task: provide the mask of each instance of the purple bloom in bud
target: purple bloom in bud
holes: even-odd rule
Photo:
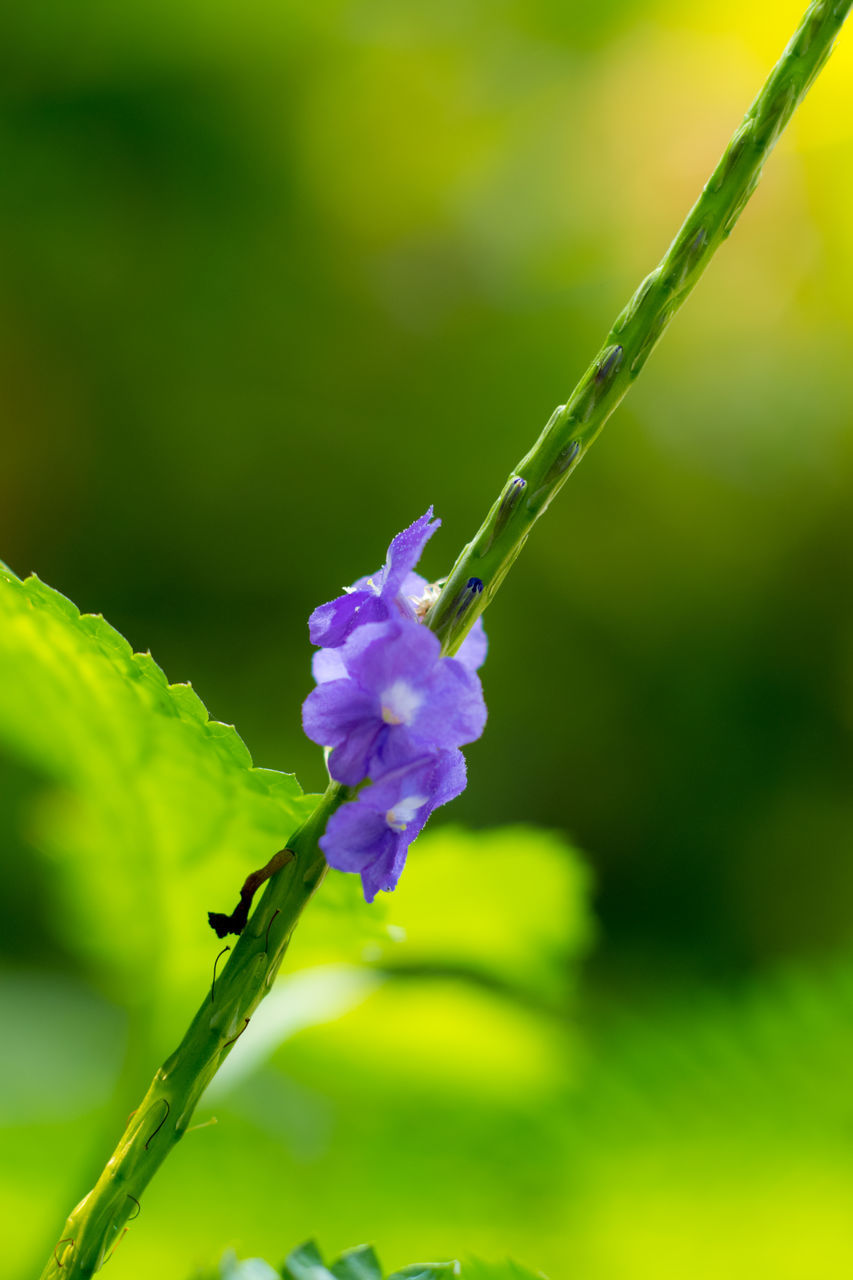
[[[484,664],[488,651],[488,641],[482,618],[479,616],[454,657],[471,672],[476,672]],[[314,653],[312,660],[312,674],[317,684],[344,677],[347,673],[340,648],[323,648]],[[409,578],[419,578],[419,575],[411,574]],[[420,579],[421,583],[426,584],[425,579]]]
[[[308,622],[311,643],[324,647],[314,657],[312,667],[315,679],[319,684],[342,675],[340,663],[332,656],[332,651],[344,644],[356,628],[368,623],[380,622],[396,616],[421,620],[439,595],[439,587],[413,571],[426,543],[440,525],[440,521],[431,519],[434,508],[430,507],[424,515],[391,541],[385,564],[376,574],[360,579],[341,596],[315,609]],[[479,617],[455,656],[472,671],[478,670],[487,656],[488,642],[482,621]]]
[[[377,574],[360,580],[342,596],[315,609],[308,620],[311,643],[327,647],[337,647],[344,643],[356,627],[368,622],[379,622],[389,618],[396,609],[406,616],[415,617],[414,610],[404,594],[404,584],[420,557],[427,541],[441,524],[439,520],[432,521],[433,508],[431,506],[424,515],[392,540],[384,566]]]
[[[459,794],[465,787],[465,762],[458,747],[481,736],[487,714],[477,670],[485,660],[488,644],[481,618],[477,618],[455,658],[442,657],[439,640],[422,622],[440,593],[440,584],[430,584],[414,570],[426,542],[438,526],[431,509],[391,541],[384,567],[372,577],[360,579],[344,595],[316,609],[310,619],[311,641],[320,647],[311,664],[317,686],[303,704],[303,726],[310,739],[329,749],[328,766],[332,779],[353,788],[368,780],[372,783],[333,814],[319,843],[331,867],[361,874],[366,899],[371,902],[378,890],[395,888],[410,845],[434,809]],[[469,579],[458,605],[462,613],[484,586],[478,578]]]
[[[457,659],[441,658],[440,643],[430,631],[416,623],[402,620],[359,627],[339,655],[346,675],[323,681],[307,698],[303,707],[303,726],[308,737],[323,746],[332,748],[328,764],[332,778],[352,787],[368,777],[378,777],[388,766],[388,755],[404,740],[423,748],[454,749],[481,736],[487,714],[478,678]]]
[[[392,753],[404,761],[385,772],[379,780],[363,790],[354,801],[344,805],[331,816],[320,846],[329,864],[336,869],[361,874],[365,898],[370,903],[379,890],[392,890],[399,880],[410,843],[419,834],[433,810],[461,793],[465,785],[465,762],[459,750],[440,750],[405,760],[408,743],[402,748]]]

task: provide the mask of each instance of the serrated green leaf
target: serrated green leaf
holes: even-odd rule
[[[381,1267],[378,1259],[372,1247],[368,1245],[363,1245],[347,1251],[331,1266],[331,1274],[338,1280],[383,1280]]]
[[[191,1280],[280,1280],[280,1274],[265,1261],[259,1258],[239,1259],[233,1250],[229,1250],[222,1258],[218,1265],[197,1270]]]
[[[287,1257],[282,1272],[283,1280],[333,1280],[332,1274],[324,1264],[317,1245],[313,1241],[309,1241],[293,1250]]]
[[[238,1260],[235,1254],[232,1252],[225,1255],[220,1265],[220,1280],[279,1280],[277,1273],[270,1265],[261,1259],[257,1258]]]
[[[103,957],[114,995],[130,1004],[143,982],[148,993],[163,972],[163,999],[179,1004],[209,971],[216,942],[205,920],[207,909],[231,910],[244,876],[280,849],[314,804],[291,775],[252,767],[251,755],[233,727],[210,720],[200,699],[188,684],[171,685],[150,654],[139,654],[100,616],[82,615],[69,600],[33,577],[24,581],[0,567],[0,756],[23,762],[43,780],[25,817],[27,841],[47,859],[54,906],[69,945],[94,960]]]
[[[372,1246],[364,1245],[345,1252],[330,1268],[326,1266],[315,1242],[311,1241],[300,1246],[289,1255],[282,1269],[282,1280],[382,1280],[382,1268]],[[387,1280],[487,1280],[547,1280],[541,1273],[535,1273],[510,1260],[496,1263],[485,1263],[475,1258],[462,1264],[457,1260],[409,1265],[388,1275]],[[233,1253],[222,1260],[222,1280],[256,1280],[253,1272],[239,1270],[254,1265],[259,1260],[237,1263]],[[225,1271],[226,1261],[233,1269]],[[264,1280],[265,1273],[258,1278]]]
[[[284,1280],[382,1280],[382,1268],[372,1246],[364,1245],[346,1252],[328,1269],[324,1263],[318,1248],[314,1242],[308,1242],[295,1250],[288,1256],[282,1273]],[[387,1280],[447,1280],[459,1275],[459,1262],[452,1261],[444,1263],[431,1263],[417,1264],[393,1273]]]

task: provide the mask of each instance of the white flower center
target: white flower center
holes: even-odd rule
[[[403,833],[418,811],[427,801],[428,797],[419,795],[404,797],[392,808],[387,811],[385,816],[388,826],[396,832]]]
[[[389,725],[411,724],[414,717],[423,700],[423,694],[404,680],[397,680],[381,694],[382,720]]]
[[[443,578],[433,583],[426,584],[420,596],[410,596],[409,598],[416,617],[419,621],[423,620],[429,610],[439,597],[443,584],[447,580]]]

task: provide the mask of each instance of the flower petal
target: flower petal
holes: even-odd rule
[[[334,780],[349,786],[356,786],[369,775],[373,755],[387,730],[380,720],[371,718],[355,724],[341,741],[331,752],[328,759],[328,768],[330,775]]]
[[[401,680],[415,688],[425,684],[440,655],[440,643],[432,633],[418,623],[400,619],[388,624],[384,632],[371,634],[371,641],[359,652],[348,652],[345,658],[349,671],[362,687],[378,696]]]
[[[324,747],[336,746],[354,729],[367,720],[376,721],[378,712],[376,699],[364,691],[350,678],[327,681],[310,692],[303,705],[302,714],[304,732],[311,740]]]
[[[418,597],[422,595],[426,589],[428,585],[427,579],[415,571],[410,571],[403,579],[400,585],[400,593],[406,597]]]
[[[326,647],[337,647],[344,643],[353,630],[364,623],[379,621],[388,616],[389,608],[373,591],[350,591],[315,609],[309,617],[309,634],[311,643]]]
[[[365,900],[372,902],[377,892],[383,889],[392,889],[396,884],[405,862],[408,841],[390,828],[384,816],[363,803],[360,797],[354,801],[345,804],[330,817],[326,831],[319,844],[330,866],[340,871],[361,873]]]
[[[486,658],[488,650],[488,640],[485,630],[482,617],[478,617],[456,654],[456,659],[471,671],[477,671],[483,664]]]
[[[440,752],[433,780],[434,790],[432,807],[437,808],[449,802],[464,791],[467,783],[466,763],[462,751],[455,749]]]
[[[403,836],[397,835],[393,846],[389,843],[378,857],[363,869],[361,875],[364,895],[367,902],[372,903],[378,891],[392,891],[396,886],[405,865],[409,842]]]
[[[440,520],[432,520],[433,509],[431,505],[425,514],[396,536],[390,544],[384,569],[381,590],[382,597],[390,602],[397,596],[400,591],[404,580],[420,559],[425,544],[441,524]]]
[[[416,795],[424,796],[430,803],[436,787],[435,780],[437,754],[416,747],[417,756],[377,776],[370,786],[360,792],[359,801],[379,813],[386,814],[402,801]],[[398,735],[389,734],[389,740],[397,739]],[[389,753],[384,753],[384,759],[388,758]]]
[[[323,648],[314,653],[312,657],[312,674],[316,683],[320,684],[347,677],[347,671],[340,648]]]
[[[427,693],[412,725],[412,733],[417,739],[429,742],[438,747],[455,748],[479,738],[484,729],[487,713],[479,678],[458,660],[447,658],[438,663],[431,674]]]
[[[394,835],[381,815],[356,800],[342,806],[329,819],[325,834],[321,837],[319,844],[329,864],[337,870],[360,873],[363,868],[382,854],[388,844],[394,844]]]

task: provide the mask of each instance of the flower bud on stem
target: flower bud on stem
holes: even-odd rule
[[[490,603],[536,522],[588,449],[641,370],[669,322],[694,287],[718,247],[726,240],[755,188],[768,155],[830,53],[835,38],[850,9],[851,0],[820,0],[810,5],[800,25],[734,135],[704,189],[658,267],[646,279],[614,323],[601,350],[566,402],[555,411],[533,448],[518,464],[473,541],[463,549],[426,621],[441,640],[443,653],[454,654],[476,619]],[[461,614],[457,604],[468,580],[480,580],[484,588]],[[507,499],[522,481],[525,498],[508,506]]]

